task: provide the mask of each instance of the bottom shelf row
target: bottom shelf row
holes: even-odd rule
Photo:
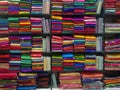
[[[0,73],[0,90],[34,90],[38,89],[39,90],[43,90],[44,87],[44,90],[49,89],[54,89],[52,88],[61,89],[68,89],[68,90],[72,89],[94,90],[103,90],[105,88],[120,88],[120,72],[116,72],[118,73],[111,71],[113,72],[105,72],[103,75],[103,72],[93,71],[86,71],[88,72],[82,71],[84,72],[53,72],[55,73],[48,72],[30,73],[10,73],[12,72],[6,73]]]

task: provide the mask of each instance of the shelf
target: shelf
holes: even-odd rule
[[[90,35],[101,36],[105,34],[100,33],[96,33],[92,34],[88,33],[89,34],[85,33],[87,34],[83,33],[79,34],[69,33],[64,33],[60,34],[62,33],[59,33],[55,34],[51,34],[54,35],[60,35],[58,36],[67,35]]]
[[[51,15],[58,16],[91,16],[102,17],[105,15],[103,14],[76,14],[72,13],[74,14],[53,14]]]
[[[50,36],[52,34],[48,33],[42,33],[44,34],[38,33],[33,34],[35,33],[28,33],[24,34],[20,33],[11,33],[9,34],[0,34],[1,36],[12,35],[29,35],[33,36],[37,35],[46,36]]]
[[[109,52],[104,52],[107,53],[120,53],[120,51],[116,52],[113,51]]]
[[[67,55],[67,53],[80,54],[103,54],[105,52],[52,52],[52,54],[62,54],[66,53]]]
[[[113,33],[106,33],[106,32],[103,34],[108,35],[120,34],[120,31],[118,34],[117,32]]]
[[[103,72],[103,70],[65,70],[61,71],[52,71],[53,73],[58,72]]]
[[[50,18],[51,16],[51,14],[33,14],[35,15],[29,14],[25,14],[27,15],[0,15],[2,17],[41,17]]]

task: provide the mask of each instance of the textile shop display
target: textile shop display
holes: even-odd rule
[[[52,16],[52,21],[51,19],[52,23],[52,33],[55,34],[61,34],[59,33],[63,34],[61,33],[68,34],[74,34],[72,33],[77,34],[95,34],[97,32],[96,25],[98,24],[97,21],[96,17],[92,16],[84,16],[76,17],[68,16],[70,17],[60,16]]]
[[[0,7],[1,5],[0,10],[0,14],[3,15],[37,15],[40,14],[38,15],[45,14],[49,14],[50,12],[50,0],[38,0],[40,1],[36,0],[3,0],[1,1],[0,2]]]
[[[56,0],[52,0],[52,6],[51,11],[53,15],[58,15],[65,14],[69,15],[78,14],[96,14],[97,10],[97,4],[96,6],[97,0],[79,0],[81,1],[77,0],[58,0],[60,1]]]
[[[70,70],[75,71],[73,70],[77,71],[81,70],[81,71],[85,70],[86,71],[92,71],[103,70],[103,57],[98,55],[92,55],[86,54],[88,55],[80,54],[66,53],[62,53],[64,54],[60,54],[56,55],[58,54],[53,54],[52,57],[52,71],[72,71]]]

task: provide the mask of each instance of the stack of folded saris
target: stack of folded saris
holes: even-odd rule
[[[59,79],[60,85],[59,83],[60,88],[67,89],[78,89],[82,88],[81,81],[81,74],[78,72],[72,72],[68,73],[59,73]]]

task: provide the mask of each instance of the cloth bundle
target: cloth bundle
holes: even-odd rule
[[[63,70],[63,66],[62,68],[63,64],[63,58],[61,54],[58,55],[54,54],[52,56],[52,70],[55,71],[62,71]]]
[[[72,53],[67,53],[66,55],[66,53],[62,55],[63,59],[63,67],[64,71],[74,70],[74,57]]]
[[[32,71],[32,67],[31,69],[32,66],[32,64],[31,55],[29,54],[22,54],[21,57],[21,71],[26,72],[31,72]]]
[[[69,15],[78,14],[96,14],[97,8],[96,10],[97,6],[97,3],[96,5],[97,1],[98,0],[79,0],[81,1],[77,0],[52,0],[52,10],[51,11],[53,15],[58,15],[65,14]]]
[[[32,48],[32,37],[29,35],[22,35],[21,38],[21,44],[20,42],[21,49],[21,53],[30,53]]]
[[[118,73],[115,72],[111,72],[113,73],[109,73],[105,75],[104,84],[105,82],[105,87],[108,88],[120,88],[120,73],[116,72]]]
[[[17,86],[17,73],[0,73],[0,89],[3,90],[11,90],[9,89],[13,90],[16,90]]]
[[[0,17],[0,34],[9,34],[8,25],[8,20],[3,18],[2,20]]]
[[[19,19],[18,17],[10,17],[8,18],[9,24],[9,33],[11,34],[15,34],[19,33],[20,26]]]
[[[81,54],[75,54],[74,56],[75,60],[74,64],[75,70],[84,70],[85,66],[85,55]]]
[[[29,15],[30,14],[31,6],[31,0],[21,0],[19,3],[19,14],[21,15],[25,15],[25,14]]]
[[[32,1],[31,14],[42,14],[43,10],[42,12],[43,6],[43,0],[38,0],[40,1],[36,0],[32,0]]]
[[[86,36],[85,39],[85,52],[96,52],[96,44],[97,38],[94,36]]]
[[[66,34],[67,33],[73,33],[74,27],[73,18],[69,17],[71,18],[67,17],[66,19],[66,17],[62,17],[62,29],[63,31],[61,32]]]
[[[58,16],[52,16],[52,21],[51,19],[52,27],[52,33],[56,33],[57,34],[62,33],[63,28],[62,25],[62,17]]]
[[[10,56],[9,51],[10,47],[9,42],[9,38],[5,36],[0,36],[0,64],[1,62],[0,69],[1,72],[7,71],[5,72],[9,71],[9,58]]]
[[[63,40],[62,37],[58,36],[52,36],[52,52],[62,52],[62,46],[63,42],[62,44]]]
[[[39,88],[49,88],[50,78],[49,79],[50,75],[48,72],[40,72],[42,73],[38,73],[37,80],[38,89]]]
[[[33,73],[19,73],[18,80],[18,85],[17,90],[31,90],[29,89],[33,90],[36,90],[36,82],[37,74]]]
[[[97,17],[86,17],[85,15],[84,20],[85,25],[84,28],[84,33],[91,34],[96,33],[97,30],[96,29],[97,22],[95,21],[97,21],[96,18]]]
[[[77,34],[92,34],[96,33],[97,29],[96,30],[96,26],[98,23],[96,17],[92,16],[86,16],[82,17],[84,16],[79,17],[75,17],[69,16],[70,17],[62,16],[52,16],[52,21],[51,19],[52,23],[52,33],[54,34],[58,34],[62,33],[67,34],[74,34],[72,33]]]
[[[110,14],[120,14],[120,1],[118,0],[105,0],[104,3],[105,13]]]
[[[105,23],[105,32],[108,33],[120,33],[120,26],[119,22],[114,22],[116,23]]]
[[[43,70],[43,55],[40,53],[43,52],[43,47],[42,40],[42,36],[33,36],[32,39],[32,50],[31,54],[32,62],[32,70],[35,71],[39,71]]]
[[[74,35],[74,52],[85,52],[85,36],[83,35]]]
[[[73,52],[73,46],[74,38],[70,36],[64,36],[62,37],[63,39],[63,52]]]
[[[67,15],[72,14],[73,14],[74,10],[74,6],[73,1],[75,0],[68,0],[70,1],[66,0],[68,1],[64,0],[63,3],[63,7],[62,14],[69,14]]]
[[[85,58],[85,70],[92,70],[93,71],[97,69],[96,64],[96,55],[86,55]]]
[[[20,0],[15,1],[11,0],[9,0],[9,1],[8,14],[11,15],[18,15],[19,13],[19,4]]]
[[[31,26],[31,23],[29,17],[20,17],[19,20],[19,26],[20,24],[19,33],[22,34],[31,34],[31,28],[30,30]]]
[[[68,73],[59,73],[59,79],[60,85],[59,83],[60,88],[67,89],[78,89],[82,88],[81,81],[81,74],[78,72],[72,72]]]
[[[43,28],[42,23],[42,18],[36,18],[32,17],[30,18],[31,24],[31,31],[33,34],[40,33],[41,34],[43,29],[41,28]]]
[[[116,54],[106,54],[105,59],[105,65],[104,63],[105,67],[105,70],[120,70],[120,53]]]
[[[6,0],[1,0],[0,3],[0,13],[1,15],[5,15],[8,14],[8,1]]]
[[[20,54],[21,52],[20,39],[21,41],[20,36],[16,35],[12,35],[14,36],[9,36],[10,46],[10,52],[9,50],[10,54],[10,59],[9,63],[10,67],[10,70],[18,72],[19,70],[20,72],[21,62],[21,55]]]
[[[73,18],[74,29],[74,33],[77,34],[83,33],[82,34],[86,33],[84,29],[85,26],[84,17],[78,17],[80,18],[76,17],[78,18]]]
[[[103,77],[103,73],[99,72],[83,72],[82,75],[83,89],[86,90],[93,90],[94,89],[99,90],[103,90],[103,85],[102,81],[101,81]]]
[[[120,48],[120,44],[119,46],[120,42],[120,39],[119,38],[117,39],[110,39],[109,41],[109,39],[105,41],[105,51],[108,52],[119,52]]]

